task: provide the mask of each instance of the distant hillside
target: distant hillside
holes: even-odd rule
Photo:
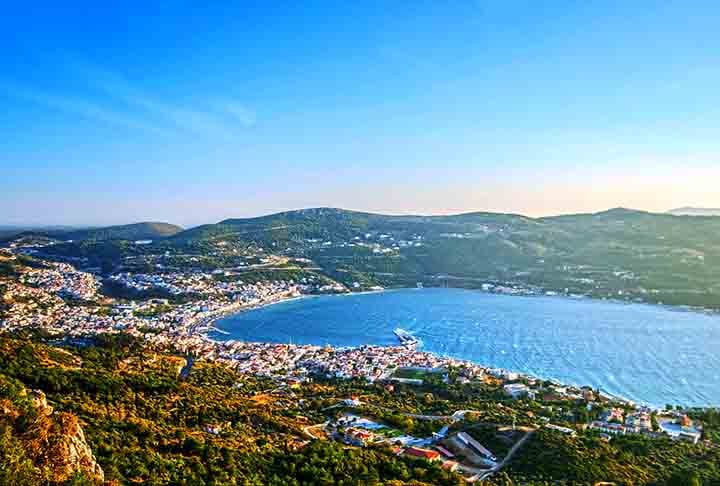
[[[310,257],[330,276],[346,283],[361,280],[391,286],[413,285],[420,280],[429,285],[451,277],[453,285],[476,286],[482,281],[508,282],[601,297],[629,297],[657,302],[720,307],[720,218],[696,218],[618,208],[596,213],[533,218],[510,214],[474,213],[444,216],[392,216],[327,208],[319,208],[285,212],[249,219],[230,219],[181,232],[165,241],[181,246],[189,245],[214,251],[233,243],[257,245],[274,252]]]
[[[152,240],[172,236],[182,231],[182,227],[171,224],[159,222],[142,222],[133,224],[96,228],[92,228],[74,231],[58,233],[52,235],[68,240],[95,240],[99,241],[110,240]]]
[[[680,216],[720,216],[720,208],[704,208],[686,207],[682,207],[684,208],[679,208],[668,211],[668,215],[669,214]]]
[[[334,208],[312,208],[278,213],[254,218],[236,219],[228,219],[215,224],[204,225],[181,232],[172,238],[175,242],[193,242],[226,239],[234,239],[261,244],[278,243],[311,239],[349,239],[368,232],[399,232],[407,236],[416,233],[430,234],[458,233],[482,231],[486,224],[524,227],[536,224],[532,219],[517,215],[480,212],[446,216],[388,215],[352,211]]]
[[[117,268],[130,255],[164,254],[173,247],[178,255],[195,255],[194,261],[176,260],[192,266],[200,257],[208,264],[233,266],[244,248],[259,248],[269,253],[310,259],[327,276],[348,285],[412,286],[416,284],[476,287],[488,282],[535,287],[564,293],[720,308],[720,217],[695,217],[653,213],[621,208],[594,213],[535,218],[512,214],[478,212],[445,216],[385,215],[331,208],[317,208],[283,212],[254,218],[230,219],[181,231],[178,227],[163,225],[168,231],[161,231],[155,223],[64,233],[62,239],[84,240],[79,243],[48,246],[44,251],[47,256],[83,259],[87,265],[108,269]],[[153,239],[158,245],[126,245],[116,239]]]
[[[30,233],[34,232],[39,233],[44,233],[53,232],[57,233],[61,232],[74,231],[78,229],[77,227],[53,226],[48,227],[42,226],[26,226],[2,225],[0,228],[0,240],[10,238],[25,233]]]

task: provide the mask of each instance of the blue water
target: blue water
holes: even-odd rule
[[[662,407],[667,403],[695,406],[720,405],[720,316],[647,305],[554,297],[522,297],[497,295],[458,289],[405,289],[378,293],[312,297],[290,301],[227,317],[217,322],[217,327],[230,334],[214,336],[221,339],[343,346],[369,344],[394,345],[398,341],[391,331],[398,326],[408,330],[422,340],[424,350],[469,360],[488,366],[505,368],[571,384],[598,386],[603,392]]]

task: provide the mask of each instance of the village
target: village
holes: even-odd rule
[[[141,337],[148,343],[186,355],[189,370],[195,360],[218,362],[243,374],[268,377],[291,390],[319,376],[331,379],[353,379],[382,384],[391,391],[397,386],[422,386],[429,381],[444,383],[452,382],[459,385],[491,384],[501,390],[501,400],[520,403],[537,403],[543,413],[518,428],[514,423],[485,424],[487,430],[478,435],[478,423],[468,430],[464,419],[473,411],[458,411],[445,415],[413,415],[414,419],[438,422],[437,430],[423,436],[411,435],[372,415],[358,397],[347,397],[317,432],[355,448],[387,443],[397,454],[440,463],[446,469],[459,472],[471,482],[496,473],[535,430],[542,428],[561,434],[595,433],[609,441],[618,435],[639,434],[649,437],[665,437],[697,443],[703,432],[682,411],[653,409],[601,394],[589,388],[570,387],[509,371],[421,351],[416,345],[341,347],[250,342],[215,339],[213,322],[224,315],[310,294],[348,292],[344,286],[313,280],[244,282],[238,279],[217,279],[218,272],[119,273],[108,277],[112,284],[140,293],[151,291],[167,296],[139,300],[110,298],[101,293],[103,283],[96,275],[79,271],[67,263],[43,262],[42,266],[28,269],[18,279],[5,282],[5,299],[11,306],[0,324],[2,330],[42,329],[57,337],[87,339],[99,334],[122,332]],[[587,421],[579,420],[568,404],[587,411]],[[177,296],[188,298],[185,302],[170,302]]]

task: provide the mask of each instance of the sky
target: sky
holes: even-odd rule
[[[187,226],[290,209],[325,206],[400,214],[442,214],[481,210],[541,215],[597,211],[620,206],[660,212],[681,206],[720,207],[720,1],[566,1],[546,2],[503,0],[453,1],[267,2],[82,2],[17,2],[3,7],[0,29],[0,224],[104,225],[144,221],[166,221]]]

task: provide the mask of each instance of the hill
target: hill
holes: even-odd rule
[[[108,240],[150,240],[172,236],[182,231],[183,227],[163,222],[142,222],[132,224],[112,226],[97,228],[93,228],[53,234],[68,240],[95,240],[99,241]]]
[[[720,307],[720,287],[715,276],[720,272],[720,218],[701,218],[653,213],[621,208],[596,213],[534,218],[511,214],[479,212],[445,216],[393,216],[325,208],[284,212],[255,218],[230,219],[181,232],[167,240],[169,244],[213,248],[235,243],[260,246],[270,251],[311,258],[332,277],[345,282],[366,281],[384,285],[413,285],[419,281],[429,284],[448,283],[461,286],[479,286],[481,282],[509,283],[598,297],[629,298],[654,302]]]
[[[193,242],[225,239],[229,238],[262,244],[271,243],[280,243],[313,239],[348,239],[371,232],[377,233],[388,232],[407,234],[420,233],[440,234],[455,232],[473,232],[482,231],[485,225],[512,225],[520,227],[534,224],[532,219],[517,215],[479,212],[447,216],[395,215],[386,215],[353,211],[335,208],[313,208],[278,213],[254,218],[236,219],[228,219],[215,224],[204,225],[177,234],[173,239],[177,242]]]
[[[668,211],[668,214],[671,214],[679,216],[720,216],[720,208],[704,208],[686,207],[682,207],[684,208],[679,208]]]
[[[153,240],[167,238],[183,231],[183,227],[163,222],[140,222],[131,224],[102,227],[75,228],[61,227],[49,227],[45,228],[39,227],[30,228],[10,227],[0,227],[0,241],[10,241],[20,239],[30,240],[35,239],[52,239],[80,241],[145,240]]]
[[[204,271],[241,265],[243,254],[268,254],[312,260],[312,267],[353,288],[412,286],[421,281],[426,286],[443,285],[471,287],[494,285],[500,290],[513,286],[529,292],[553,291],[559,293],[680,305],[720,308],[720,218],[680,216],[617,208],[596,213],[534,218],[513,214],[477,212],[444,216],[386,215],[331,208],[316,208],[278,213],[254,218],[230,219],[181,231],[175,226],[150,223],[64,233],[61,239],[76,239],[75,243],[59,244],[43,247],[43,256],[67,259],[107,271],[120,268],[128,261],[145,262],[146,268],[159,262],[184,268],[201,264]],[[153,245],[135,245],[121,240],[154,239]]]

